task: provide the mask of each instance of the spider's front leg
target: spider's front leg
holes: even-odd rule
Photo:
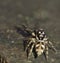
[[[32,32],[32,30],[28,28],[28,27],[23,24],[22,26],[25,32],[29,33],[30,35]]]
[[[32,52],[34,47],[34,42],[33,45],[32,45],[30,50],[28,56],[30,56]]]
[[[54,47],[51,41],[49,41],[48,43],[49,49],[50,47],[53,51],[57,52],[56,48]]]
[[[29,57],[30,56],[32,52],[34,47],[35,39],[34,38],[30,38],[32,39],[28,40],[28,43],[25,50],[26,50],[27,54],[28,59]]]
[[[31,44],[33,42],[28,40],[27,42],[29,42],[26,47],[25,51],[27,51],[27,50]]]

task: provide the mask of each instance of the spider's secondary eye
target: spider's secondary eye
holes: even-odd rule
[[[42,32],[43,35],[46,33]]]

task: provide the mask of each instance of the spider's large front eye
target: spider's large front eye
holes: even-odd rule
[[[41,34],[40,30],[38,33],[39,34]]]

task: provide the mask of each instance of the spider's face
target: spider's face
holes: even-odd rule
[[[45,38],[45,33],[43,29],[41,29],[37,31],[37,35],[39,39],[39,40],[43,40],[44,36]]]

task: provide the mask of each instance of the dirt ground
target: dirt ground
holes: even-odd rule
[[[60,63],[60,0],[0,0],[0,54],[6,57],[6,58],[8,62],[9,63],[35,63],[33,62],[38,63]],[[28,60],[26,56],[26,53],[23,49],[23,36],[22,38],[21,34],[18,34],[15,29],[14,26],[22,26],[20,25],[24,24],[29,28],[33,29],[38,28],[43,28],[45,31],[47,35],[50,39],[54,45],[57,50],[57,54],[56,55],[53,51],[49,50],[49,62],[46,62],[46,61],[43,55],[40,56],[36,59],[34,59]]]

